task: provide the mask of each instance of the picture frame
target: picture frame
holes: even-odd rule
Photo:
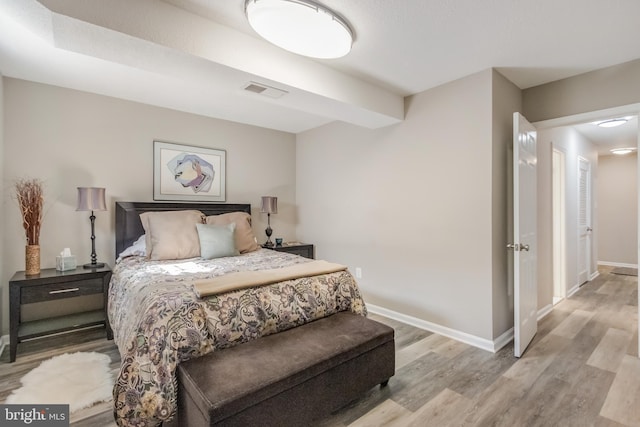
[[[186,145],[161,141],[154,141],[154,167],[153,200],[175,201],[226,202],[226,150]]]

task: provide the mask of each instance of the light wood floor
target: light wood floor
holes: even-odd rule
[[[610,274],[610,269],[602,269],[599,278],[586,284],[570,299],[560,302],[539,324],[539,331],[530,347],[521,359],[514,358],[511,344],[494,354],[376,315],[370,317],[394,327],[396,333],[396,374],[385,388],[375,387],[360,399],[321,422],[321,427],[358,426],[547,426],[640,426],[640,361],[637,357],[637,277]],[[111,356],[114,373],[118,370],[119,356],[113,342],[105,339],[103,330],[89,330],[64,336],[65,345],[60,345],[61,337],[42,339],[19,345],[17,362],[9,365],[7,350],[0,358],[0,403],[19,383],[19,378],[42,361],[57,354],[78,351],[100,351]],[[104,403],[72,415],[72,426],[114,426],[110,403]]]

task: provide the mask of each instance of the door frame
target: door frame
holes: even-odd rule
[[[552,142],[552,218],[553,282],[553,306],[567,297],[566,245],[566,168],[566,153],[563,148]]]
[[[580,279],[580,259],[577,265],[578,265],[577,277],[578,279],[578,286],[581,286],[592,279],[593,272],[592,272],[593,242],[591,231],[589,228],[593,229],[592,194],[592,163],[586,158],[578,155],[577,162],[577,170],[578,206],[577,205],[578,213],[578,231],[577,235],[578,253],[580,253],[580,245],[581,233],[579,220],[579,216],[581,199],[580,188],[580,179],[581,163],[585,163],[587,167],[586,171],[587,175],[586,184],[586,219],[587,225],[585,254],[583,260],[586,265],[586,280],[582,281]]]
[[[564,126],[569,126],[587,122],[596,121],[604,117],[634,115],[640,116],[640,103],[630,104],[606,109],[596,110],[588,112],[551,119],[544,120],[532,123],[538,130]],[[640,213],[640,173],[638,173],[638,207]],[[637,145],[640,149],[640,119],[639,124]],[[639,242],[640,242],[640,215],[638,215],[638,226]],[[638,333],[640,338],[640,315],[638,316]],[[640,243],[639,243],[638,252],[638,263],[640,266]],[[637,356],[640,356],[640,339],[638,341],[638,352]],[[638,169],[640,172],[640,156],[638,156]],[[640,292],[638,296],[639,308],[640,306]]]

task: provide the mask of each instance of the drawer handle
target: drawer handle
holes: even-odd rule
[[[59,294],[64,293],[75,292],[81,290],[78,288],[71,288],[67,289],[53,291],[50,291],[49,294]]]

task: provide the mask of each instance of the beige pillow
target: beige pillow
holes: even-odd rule
[[[218,215],[206,216],[206,224],[222,225],[226,225],[235,221],[236,226],[235,237],[236,247],[240,253],[245,253],[254,251],[260,248],[254,235],[251,225],[251,218],[250,214],[243,212],[232,212]]]
[[[146,236],[147,258],[153,260],[183,259],[196,257],[200,257],[200,244],[196,224],[204,222],[204,215],[199,210],[184,210],[180,211],[147,212],[140,215],[141,220]]]

